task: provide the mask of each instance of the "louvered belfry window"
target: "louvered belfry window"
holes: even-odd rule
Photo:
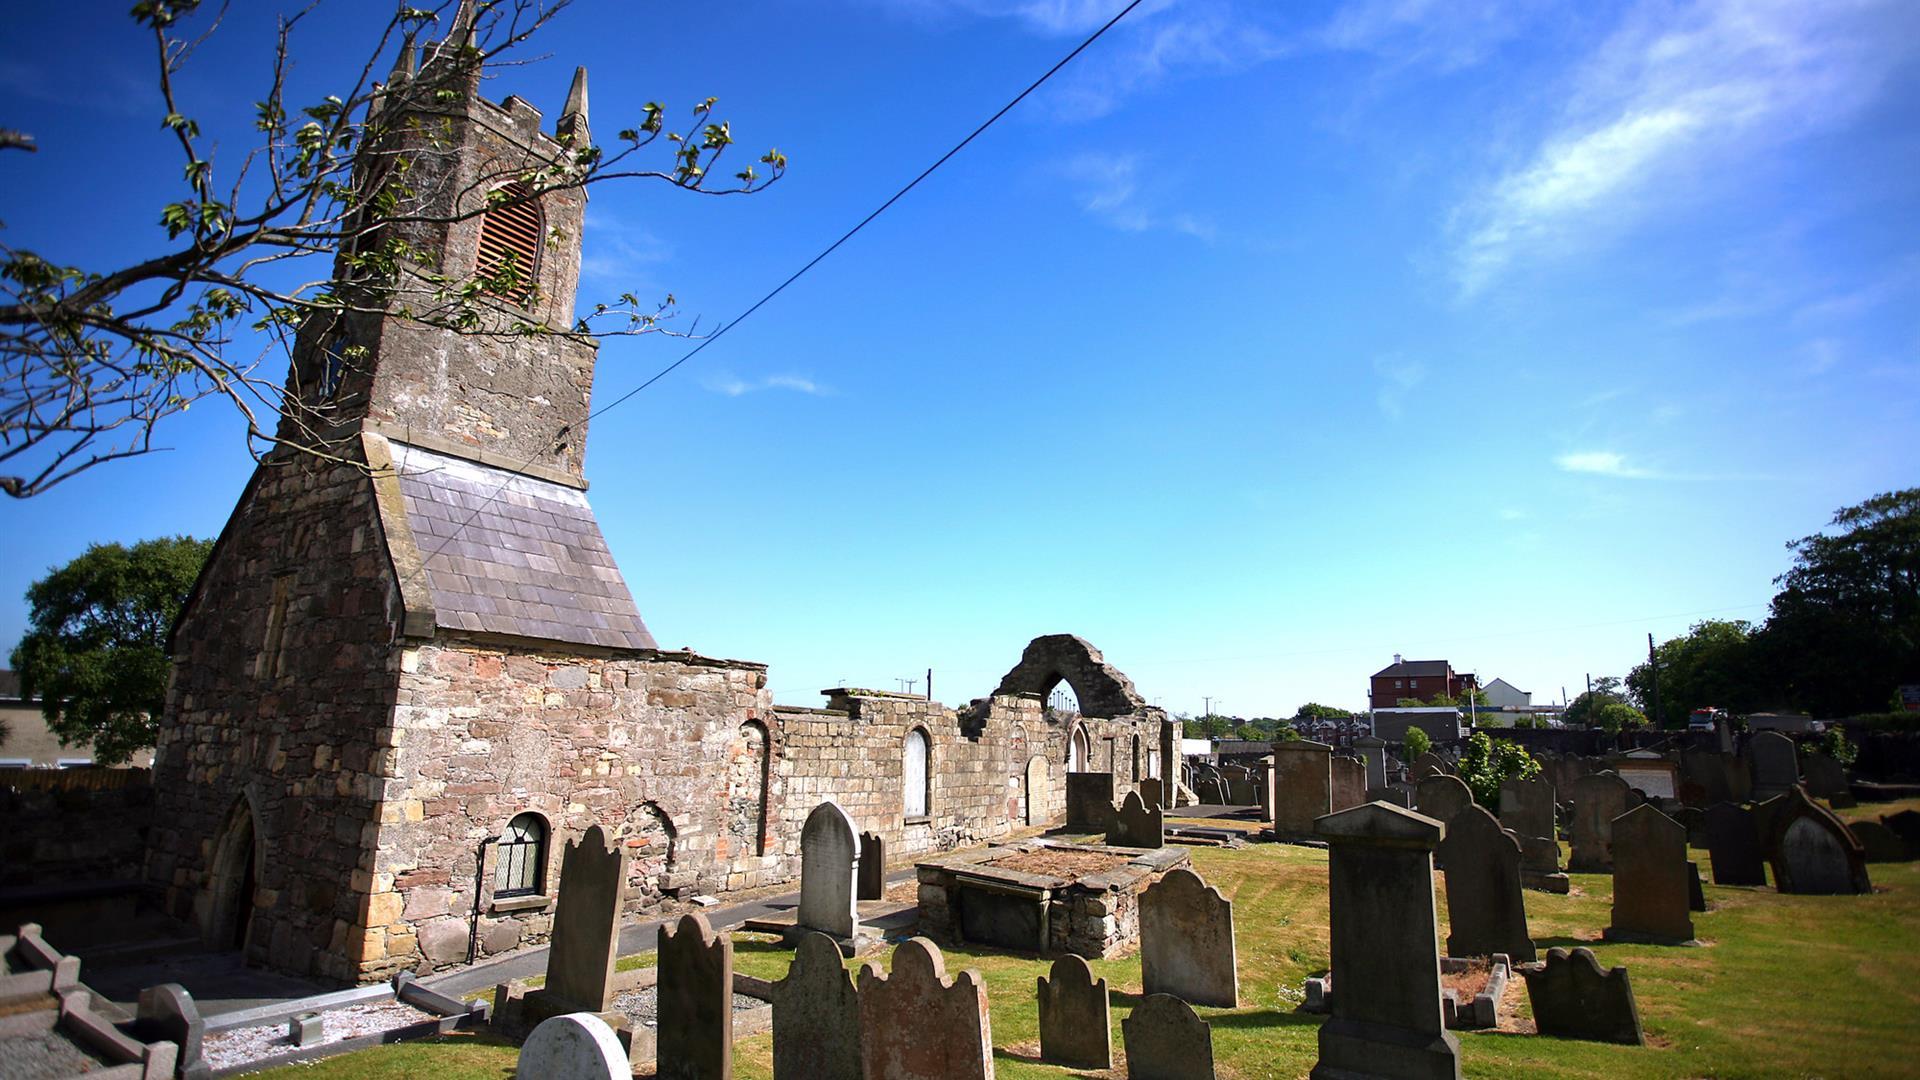
[[[527,201],[509,201],[491,206],[483,215],[476,273],[481,277],[492,278],[500,275],[510,261],[515,270],[516,283],[513,288],[499,292],[506,298],[524,306],[530,299],[537,275],[542,229],[542,218],[538,202],[527,198],[532,192],[524,183],[513,182],[500,189],[496,198]]]

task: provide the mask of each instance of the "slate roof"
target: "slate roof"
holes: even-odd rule
[[[657,649],[614,561],[583,491],[395,442],[395,463],[408,521],[426,568],[438,627],[616,648]]]
[[[1390,665],[1374,674],[1373,678],[1392,677],[1415,677],[1444,676],[1450,671],[1450,663],[1445,660],[1428,660],[1426,661],[1404,661]]]

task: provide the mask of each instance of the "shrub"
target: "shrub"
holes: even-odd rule
[[[1432,745],[1430,736],[1422,729],[1416,726],[1410,726],[1407,730],[1404,737],[1404,747],[1410,765],[1412,760],[1429,751]]]
[[[1468,785],[1476,802],[1492,811],[1498,811],[1500,787],[1508,778],[1529,779],[1541,773],[1541,765],[1516,743],[1505,739],[1495,740],[1481,731],[1470,738],[1459,762],[1458,772],[1460,779]]]

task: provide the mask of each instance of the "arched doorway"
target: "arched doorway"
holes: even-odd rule
[[[770,756],[768,730],[755,720],[740,725],[732,752],[728,781],[728,832],[733,843],[731,854],[741,856],[760,856],[765,854],[768,804],[767,792]]]
[[[677,850],[677,830],[668,815],[655,803],[645,802],[631,810],[615,834],[617,841],[624,845],[629,855],[625,910],[636,911],[653,907],[662,899],[675,865]]]
[[[1091,752],[1090,741],[1084,727],[1076,725],[1068,741],[1067,772],[1084,772],[1089,770]]]
[[[260,869],[258,862],[259,843],[252,806],[243,795],[230,812],[209,869],[208,887],[210,898],[202,931],[204,939],[213,947],[245,950],[250,936],[255,906],[254,900]]]

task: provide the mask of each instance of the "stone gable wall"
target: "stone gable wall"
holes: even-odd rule
[[[171,914],[205,923],[215,915],[217,885],[213,863],[238,807],[251,807],[259,855],[250,903],[254,910],[245,950],[249,960],[284,970],[342,979],[354,977],[352,954],[363,936],[377,805],[398,775],[384,733],[393,704],[399,654],[393,646],[397,596],[370,485],[361,467],[299,460],[261,466],[237,508],[174,638],[174,668],[154,766],[154,797],[146,874]],[[276,581],[285,578],[288,599],[278,674],[258,672]]]

